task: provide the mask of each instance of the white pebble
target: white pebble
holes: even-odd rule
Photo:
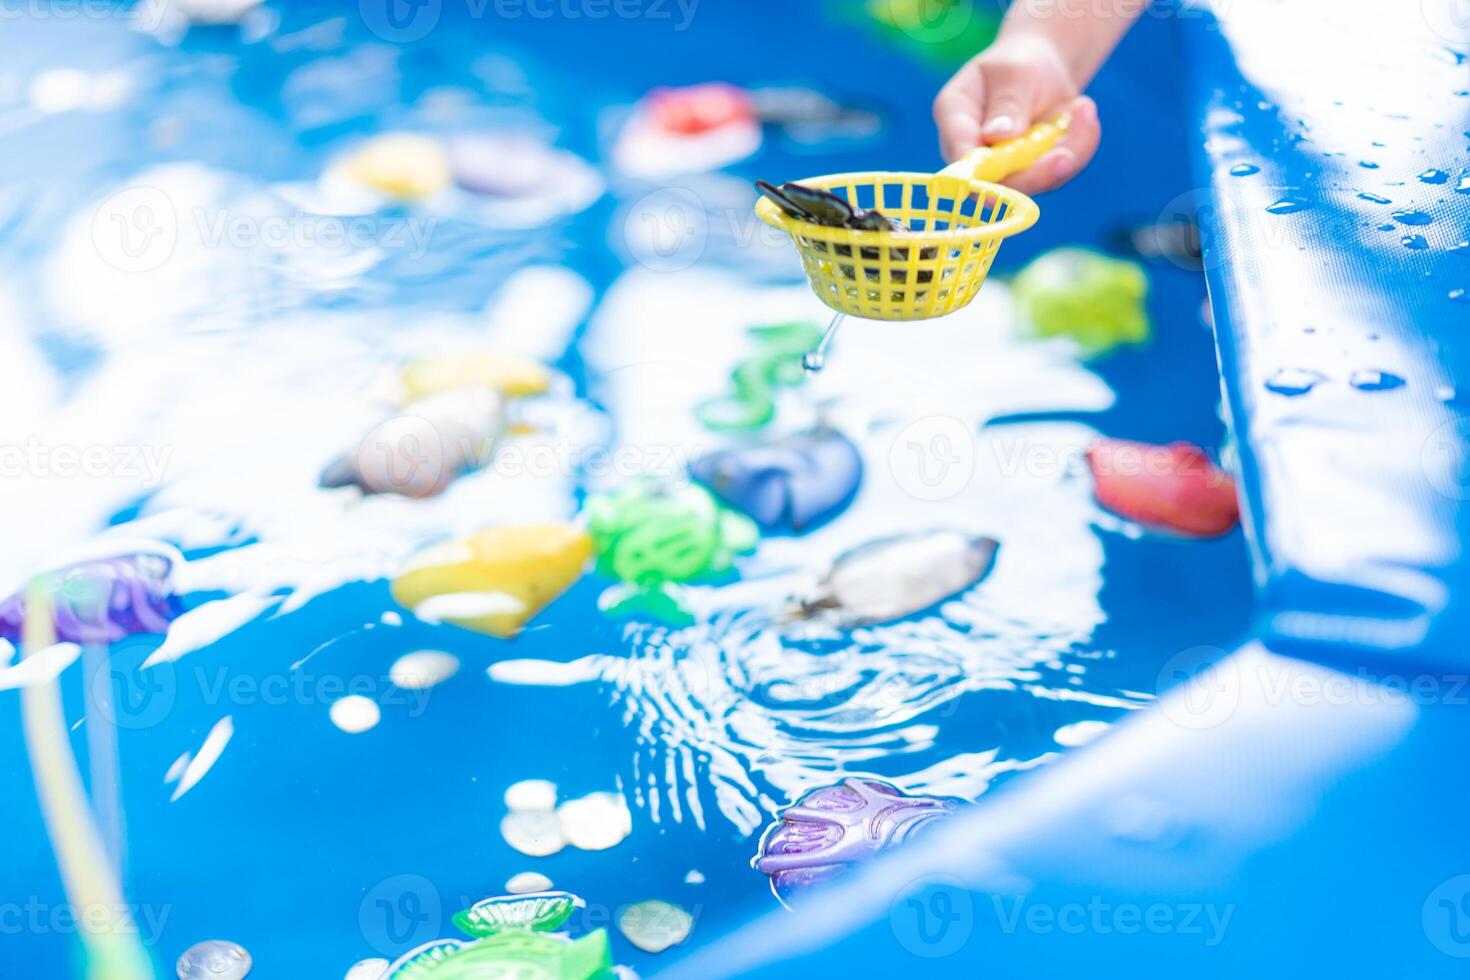
[[[364,733],[377,725],[381,717],[381,713],[377,704],[369,698],[358,695],[349,695],[336,701],[330,706],[329,713],[330,720],[341,730],[350,734]]]
[[[179,957],[176,966],[177,976],[182,980],[241,980],[248,975],[252,967],[252,958],[244,948],[234,943],[221,940],[207,940],[192,946]]]
[[[555,811],[526,811],[512,811],[501,821],[500,830],[508,845],[527,856],[538,857],[550,856],[562,850],[566,844]]]
[[[583,850],[605,850],[620,844],[632,831],[631,814],[623,798],[616,793],[598,792],[562,804],[556,811],[563,837],[571,845]]]
[[[349,968],[344,980],[381,980],[391,964],[387,959],[379,958],[371,958],[359,961]]]
[[[389,677],[392,683],[401,689],[418,690],[431,688],[455,675],[461,666],[459,660],[451,654],[434,650],[420,650],[400,656],[390,668]]]
[[[542,874],[535,872],[521,872],[511,877],[506,883],[506,891],[510,894],[523,894],[539,892],[550,890],[553,884],[549,878]]]
[[[550,811],[556,807],[557,789],[556,784],[546,780],[532,779],[517,782],[508,787],[504,795],[504,801],[507,808],[512,811]]]
[[[683,942],[688,938],[693,926],[693,918],[687,911],[675,904],[657,900],[650,900],[631,905],[623,909],[618,918],[618,928],[634,946],[648,953],[658,953]]]
[[[1059,728],[1054,735],[1054,739],[1057,744],[1067,747],[1079,747],[1092,741],[1108,730],[1110,724],[1100,721],[1081,721]]]

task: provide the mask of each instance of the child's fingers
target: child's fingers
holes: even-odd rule
[[[1102,135],[1096,104],[1089,97],[1083,96],[1075,99],[1070,108],[1071,122],[1068,131],[1056,147],[1049,151],[1031,168],[1006,180],[1006,184],[1029,195],[1038,194],[1055,189],[1066,183],[1090,162],[1098,147]]]
[[[952,162],[980,144],[983,100],[983,80],[978,64],[972,61],[959,71],[944,87],[936,98],[933,108],[934,117],[940,133],[941,152],[946,162]]]
[[[986,64],[983,70],[983,84],[986,98],[981,136],[985,143],[991,144],[1019,136],[1031,125],[1037,86],[1036,72],[1031,65],[1001,61]]]

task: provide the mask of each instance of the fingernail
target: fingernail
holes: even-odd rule
[[[984,132],[992,134],[1001,133],[1008,133],[1014,130],[1015,126],[1015,120],[1011,117],[1002,115],[994,117],[987,122],[984,128]]]

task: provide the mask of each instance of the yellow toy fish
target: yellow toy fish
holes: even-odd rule
[[[375,191],[395,198],[414,199],[429,197],[447,188],[452,180],[447,150],[436,140],[427,136],[410,133],[387,133],[374,138],[343,161],[343,171],[353,180]]]
[[[421,618],[433,622],[443,621],[502,638],[513,638],[531,618],[579,579],[592,554],[592,542],[585,532],[571,524],[495,527],[472,534],[466,539],[436,546],[423,552],[391,584],[393,598]]]
[[[552,372],[540,362],[530,358],[486,352],[412,360],[401,368],[400,377],[405,399],[414,400],[463,387],[485,387],[493,389],[506,399],[543,394],[550,388]]]

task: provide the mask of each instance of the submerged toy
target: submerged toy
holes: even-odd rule
[[[604,184],[601,174],[586,160],[528,133],[492,132],[457,136],[448,143],[448,161],[454,184],[479,200],[464,202],[463,212],[492,227],[507,229],[529,229],[583,210],[603,194]]]
[[[474,534],[461,541],[438,545],[420,554],[392,583],[392,597],[424,620],[447,622],[502,638],[512,638],[526,622],[579,579],[593,550],[590,537],[572,525],[494,527]]]
[[[603,608],[618,615],[642,610],[674,622],[690,622],[690,618],[670,586],[730,569],[734,555],[752,550],[758,538],[757,528],[747,517],[722,507],[706,489],[694,484],[675,486],[647,477],[624,486],[616,492],[590,497],[585,508],[589,531],[598,555],[598,570],[627,584],[603,594]]]
[[[645,104],[650,121],[658,129],[666,133],[684,136],[703,134],[736,123],[753,123],[756,118],[755,107],[750,93],[729,83],[711,82],[679,88],[655,88],[646,95]]]
[[[458,137],[451,141],[448,149],[450,170],[457,185],[470,192],[495,197],[517,197],[537,193],[543,190],[561,164],[561,158],[557,151],[540,139],[523,135],[470,135]]]
[[[550,387],[552,376],[550,369],[532,358],[487,352],[478,352],[409,361],[401,368],[400,380],[407,399],[415,400],[465,387],[489,387],[507,399],[545,393]]]
[[[844,105],[815,90],[801,87],[773,87],[753,90],[750,94],[757,115],[763,123],[777,127],[789,138],[799,144],[809,145],[834,140],[866,139],[874,136],[881,130],[883,123],[881,116],[870,109]]]
[[[775,393],[777,388],[797,386],[806,379],[801,360],[822,338],[822,327],[810,321],[794,321],[786,323],[751,327],[748,331],[757,343],[757,352],[739,364],[731,374],[733,393],[705,400],[696,408],[696,416],[704,427],[717,431],[741,431],[759,428],[769,423],[775,414]]]
[[[636,177],[654,179],[675,175],[717,169],[757,152],[763,139],[761,124],[755,114],[750,95],[742,89],[723,83],[708,83],[680,88],[660,88],[650,91],[634,109],[612,147],[611,158],[617,170]]]
[[[173,575],[183,558],[171,549],[160,546],[155,550],[144,550],[83,561],[65,566],[42,576],[51,607],[56,641],[82,644],[107,644],[137,633],[164,633],[182,610],[175,593]],[[18,592],[0,602],[0,636],[19,645],[25,617],[25,592]]]
[[[760,841],[753,867],[770,877],[773,892],[787,906],[803,892],[834,878],[889,848],[903,844],[964,804],[958,799],[910,796],[886,782],[865,778],[848,778],[837,784],[810,791],[778,815],[779,820],[767,829]]]
[[[822,428],[783,437],[767,444],[716,451],[697,459],[691,466],[692,475],[728,504],[755,520],[764,531],[788,530],[800,533],[830,519],[845,508],[857,491],[864,469],[859,451],[844,435],[832,429]]]
[[[1176,218],[1122,229],[1114,235],[1120,249],[1144,259],[1170,262],[1182,268],[1198,271],[1204,269],[1202,243],[1198,225],[1192,220]]]
[[[533,895],[490,898],[452,916],[456,927],[476,939],[466,942],[450,939],[433,941],[410,952],[388,967],[381,980],[487,980],[491,978],[525,978],[529,980],[611,980],[615,976],[606,931],[601,928],[577,939],[552,932],[567,921],[583,902],[565,892],[547,892]]]
[[[488,460],[503,422],[501,397],[488,388],[460,388],[411,402],[400,414],[379,424],[362,439],[356,449],[337,458],[322,473],[318,483],[325,488],[355,486],[368,494],[394,494],[410,497],[428,497],[443,491],[457,476],[481,466]]]
[[[1219,469],[1199,447],[1183,442],[1162,446],[1101,438],[1087,449],[1087,461],[1094,479],[1097,501],[1106,509],[1144,525],[1199,537],[1221,536],[1232,530],[1240,518],[1235,484],[1230,475]]]
[[[972,537],[960,531],[942,529],[901,534],[871,541],[841,555],[813,593],[799,601],[797,616],[827,620],[841,628],[890,622],[926,610],[974,586],[991,570],[999,543],[988,537]]]
[[[1144,342],[1151,333],[1145,302],[1148,292],[1148,279],[1140,265],[1082,248],[1059,248],[1038,257],[1015,277],[1012,293],[1023,316],[1039,336],[1069,336],[1094,355],[1104,353],[1122,344]]]
[[[380,193],[394,198],[413,199],[427,198],[450,186],[451,172],[448,155],[442,144],[432,137],[410,133],[390,133],[375,137],[343,161],[342,170],[351,180]]]

